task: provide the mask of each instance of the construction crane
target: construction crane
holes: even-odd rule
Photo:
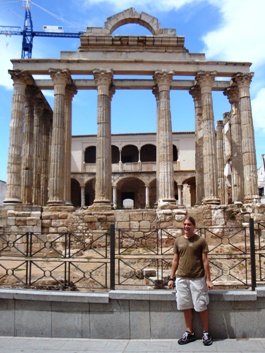
[[[33,31],[33,23],[31,13],[31,0],[24,0],[25,4],[25,12],[24,25],[23,30],[17,26],[0,26],[0,34],[5,35],[22,35],[22,44],[21,59],[29,59],[32,57],[33,43],[33,37],[50,37],[73,38],[79,38],[83,32],[78,32],[74,33],[68,32],[64,32],[62,26],[44,26],[45,31]]]

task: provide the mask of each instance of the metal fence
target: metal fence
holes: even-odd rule
[[[98,292],[113,289],[143,289],[166,288],[167,283],[170,273],[174,242],[176,237],[182,234],[182,229],[168,229],[134,230],[116,229],[112,224],[109,231],[95,231],[85,234],[75,234],[69,233],[60,235],[27,233],[18,235],[4,234],[0,236],[0,288],[25,288],[63,290],[94,291]],[[209,249],[209,260],[211,269],[212,279],[216,288],[250,288],[254,290],[257,285],[264,284],[265,280],[265,224],[260,223],[256,224],[251,219],[248,227],[212,227],[198,228],[197,232],[208,241]]]

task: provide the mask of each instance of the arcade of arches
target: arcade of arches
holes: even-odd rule
[[[146,134],[121,134],[112,136],[111,154],[112,180],[112,201],[114,209],[119,209],[124,208],[124,200],[132,200],[133,208],[156,208],[156,187],[157,183],[156,176],[156,156],[157,154],[155,142],[156,134]],[[75,150],[80,150],[84,145],[86,146],[82,154],[83,158],[72,157],[72,165],[77,166],[74,174],[72,169],[71,190],[71,198],[72,204],[76,207],[92,205],[95,197],[96,167],[96,136],[73,136],[73,143]],[[195,146],[194,133],[173,133],[172,161],[174,173],[174,196],[176,200],[176,204],[183,206],[190,206],[194,205],[196,200],[195,183],[195,170],[194,159],[189,157],[185,151],[186,150],[194,152]],[[178,152],[177,145],[183,146]]]

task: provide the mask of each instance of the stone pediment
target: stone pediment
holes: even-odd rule
[[[134,8],[130,8],[108,18],[103,27],[87,27],[86,31],[80,38],[81,44],[78,51],[84,52],[89,51],[101,51],[139,51],[156,51],[187,52],[184,46],[184,36],[176,36],[176,30],[174,29],[161,28],[157,18],[143,12],[139,13]],[[150,35],[118,35],[112,36],[113,32],[118,28],[127,24],[138,24],[144,27],[150,31]]]

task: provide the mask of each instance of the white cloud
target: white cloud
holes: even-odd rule
[[[10,58],[17,58],[18,56],[19,38],[1,36],[0,39],[0,48],[1,56],[0,75],[1,79],[0,81],[0,85],[7,89],[12,89],[13,85],[13,81],[11,79],[10,75],[8,74],[8,70],[13,68],[12,67],[12,63],[10,62]],[[20,44],[21,42],[21,37],[20,39]],[[20,52],[19,55],[20,57]]]
[[[254,99],[252,101],[252,109],[254,124],[256,129],[262,129],[262,132],[265,133],[265,111],[264,107],[265,97],[265,88],[262,88],[258,93]]]
[[[124,1],[116,0],[83,0],[83,4],[88,7],[91,6],[106,3],[112,6],[115,11],[122,11],[128,8],[133,7],[137,10],[138,6],[147,10],[153,11],[164,11],[177,10],[186,5],[191,3],[200,2],[206,0],[122,0]]]
[[[230,61],[247,61],[253,63],[253,69],[255,70],[264,64],[265,60],[265,46],[263,46],[265,34],[264,18],[265,8],[265,4],[264,0],[241,0],[240,2],[228,0],[209,0],[210,3],[217,6],[223,18],[220,26],[215,30],[206,34],[203,38],[205,45],[206,56],[212,58],[217,58]]]

